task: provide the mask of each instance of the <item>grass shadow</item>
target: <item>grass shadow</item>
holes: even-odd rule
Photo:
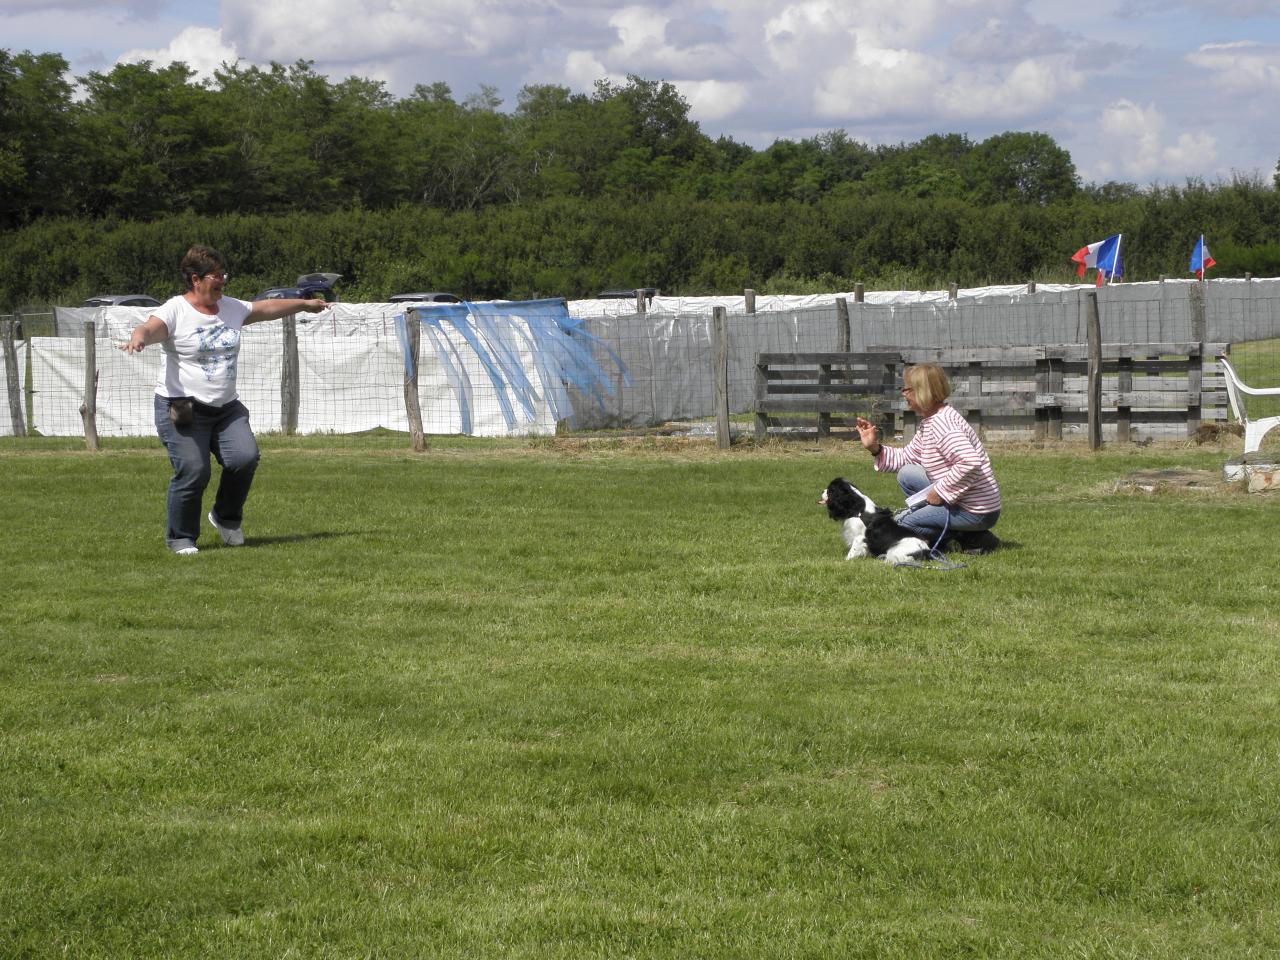
[[[285,544],[336,539],[360,535],[358,531],[335,532],[331,531],[320,531],[311,533],[255,537],[246,540],[245,547],[264,547]]]

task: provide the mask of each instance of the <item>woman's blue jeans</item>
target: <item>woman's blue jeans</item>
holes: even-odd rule
[[[237,528],[241,525],[244,507],[260,457],[259,449],[250,426],[248,410],[238,399],[220,408],[195,404],[192,423],[179,428],[170,421],[168,398],[156,395],[154,407],[157,431],[168,452],[173,469],[173,476],[168,487],[166,544],[173,550],[195,545],[200,531],[203,495],[211,477],[211,453],[222,468],[213,509],[219,523],[226,527]]]
[[[987,530],[994,526],[1000,515],[999,511],[986,514],[971,513],[949,505],[926,505],[898,517],[898,522],[932,546],[943,531],[958,532]],[[908,497],[927,488],[931,482],[922,466],[916,464],[909,464],[898,471],[897,478],[904,495]]]

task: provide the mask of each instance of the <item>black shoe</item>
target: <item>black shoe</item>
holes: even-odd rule
[[[968,531],[959,533],[958,538],[962,552],[971,555],[980,555],[994,551],[1000,546],[1000,541],[989,529],[979,531]]]

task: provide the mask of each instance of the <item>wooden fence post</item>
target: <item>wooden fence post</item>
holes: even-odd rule
[[[1087,301],[1087,318],[1088,356],[1087,378],[1088,382],[1087,409],[1088,436],[1090,449],[1097,450],[1101,445],[1101,397],[1102,363],[1100,315],[1096,290],[1086,293]]]
[[[1122,443],[1131,441],[1132,409],[1128,395],[1133,391],[1133,367],[1134,359],[1131,354],[1118,357],[1118,380],[1117,389],[1120,395],[1117,412],[1116,441]]]
[[[967,396],[973,400],[973,406],[967,408],[969,421],[977,430],[981,431],[984,410],[982,399],[982,364],[978,362],[969,362],[967,376]]]
[[[713,333],[715,350],[714,377],[717,446],[722,449],[730,447],[731,443],[729,417],[728,347],[727,312],[724,307],[718,306],[713,308]]]
[[[647,310],[647,302],[644,288],[638,288],[635,290],[636,302],[636,314],[645,314]]]
[[[822,399],[824,394],[829,394],[829,387],[832,382],[831,363],[820,363],[818,367],[818,399]],[[817,436],[820,441],[830,435],[831,421],[831,413],[827,411],[819,411],[817,423]]]
[[[99,448],[99,440],[96,427],[96,390],[98,375],[96,364],[96,326],[94,320],[84,321],[85,361],[84,398],[79,410],[83,420],[86,445],[89,452],[97,452]]]
[[[418,389],[419,379],[419,363],[421,332],[421,323],[416,309],[411,308],[406,310],[402,320],[405,325],[409,350],[404,386],[404,394],[412,448],[414,452],[423,452],[426,448]]]
[[[16,320],[4,321],[3,340],[3,348],[8,400],[13,432],[16,437],[26,437],[25,421],[16,354],[15,340]]]
[[[744,289],[744,310],[746,314],[751,315],[756,314],[756,291],[753,289]]]
[[[1202,399],[1204,352],[1204,342],[1198,341],[1191,346],[1192,353],[1188,357],[1187,375],[1188,379],[1187,396],[1187,419],[1186,426],[1188,439],[1194,438],[1200,429],[1202,418]]]
[[[1191,284],[1190,291],[1191,325],[1191,341],[1202,342],[1206,339],[1206,308],[1204,283]]]
[[[847,299],[840,297],[835,300],[837,323],[837,352],[850,352],[851,333],[849,309]]]
[[[755,440],[760,443],[767,438],[768,416],[763,411],[763,401],[767,398],[768,390],[767,364],[761,361],[761,356],[757,354],[755,369]]]
[[[958,296],[958,285],[956,282],[952,282],[949,286],[948,297],[949,301],[956,301]]]
[[[281,381],[281,428],[283,433],[288,436],[294,435],[297,430],[300,390],[300,370],[296,323],[296,314],[288,314],[282,318],[283,346]]]
[[[1035,294],[1037,290],[1036,281],[1033,280],[1028,282],[1027,287],[1027,294]]]

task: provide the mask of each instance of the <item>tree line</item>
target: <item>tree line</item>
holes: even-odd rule
[[[1122,231],[1129,278],[1182,275],[1192,241],[1205,232],[1222,275],[1280,273],[1280,185],[1255,177],[1143,189],[1124,183],[1082,184],[1069,153],[1042,132],[1009,131],[978,142],[959,134],[932,135],[914,143],[869,146],[838,130],[761,149],[703,133],[672,84],[631,76],[623,83],[600,81],[589,95],[552,85],[527,85],[507,112],[492,87],[458,100],[445,84],[419,85],[408,98],[393,97],[380,82],[355,77],[331,82],[306,61],[263,68],[229,63],[203,82],[185,65],[123,64],[79,78],[78,95],[60,54],[0,51],[0,306],[68,300],[103,291],[172,293],[180,251],[193,240],[219,245],[234,262],[233,293],[244,297],[313,269],[344,274],[343,299],[379,299],[407,288],[450,289],[466,297],[587,296],[604,287],[656,286],[673,294],[724,292],[750,286],[767,293],[873,286],[929,287],[1068,278],[1070,254],[1082,244]]]

